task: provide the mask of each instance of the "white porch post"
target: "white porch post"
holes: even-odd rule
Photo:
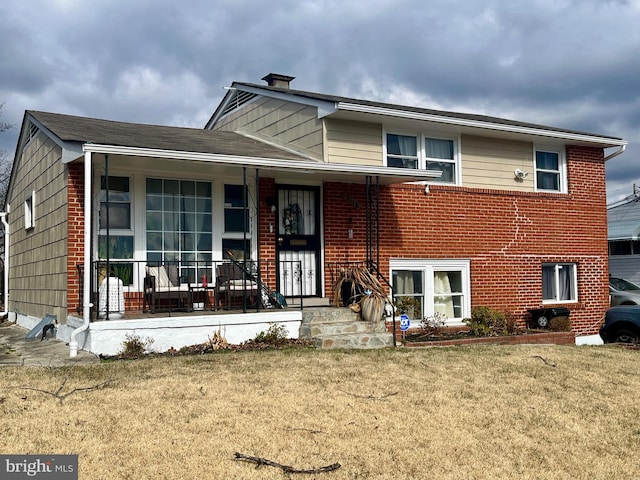
[[[73,331],[71,337],[69,345],[70,349],[70,357],[77,356],[78,347],[77,334],[87,330],[89,326],[90,318],[90,310],[92,306],[90,295],[91,259],[91,203],[92,193],[91,189],[92,181],[91,169],[92,165],[91,160],[91,152],[85,150],[84,157],[84,238],[83,242],[84,252],[83,290],[82,294],[83,308],[83,325]]]

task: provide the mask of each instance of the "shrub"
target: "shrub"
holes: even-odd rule
[[[465,324],[467,325],[471,334],[475,336],[496,336],[509,334],[509,322],[506,314],[498,310],[484,306],[472,307],[471,318],[464,319]]]
[[[258,343],[263,343],[275,346],[281,346],[287,341],[288,337],[288,332],[287,328],[284,324],[280,324],[272,323],[266,332],[263,331],[259,332],[253,340],[253,342]]]
[[[149,338],[145,341],[142,341],[138,335],[132,334],[127,334],[125,338],[127,338],[122,343],[122,348],[118,354],[118,357],[123,358],[134,359],[142,357],[146,352],[149,347],[153,342],[153,339]]]
[[[569,317],[552,317],[549,323],[549,330],[558,332],[565,331],[571,331],[571,322]]]
[[[434,315],[426,317],[422,319],[420,326],[423,333],[429,335],[437,335],[446,325],[447,316],[437,311]]]

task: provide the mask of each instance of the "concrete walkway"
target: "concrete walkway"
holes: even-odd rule
[[[28,330],[7,321],[0,323],[0,366],[28,366],[51,367],[69,366],[83,364],[99,363],[99,358],[88,352],[80,350],[75,358],[69,358],[69,347],[66,343],[55,339],[37,340],[25,340]]]

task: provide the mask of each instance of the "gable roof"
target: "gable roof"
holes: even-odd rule
[[[244,136],[238,133],[189,128],[130,123],[36,111],[26,111],[28,115],[63,142],[74,144],[83,144],[88,143],[150,149],[192,152],[236,156],[298,160],[305,158],[296,154]]]
[[[268,96],[278,96],[303,103],[311,102],[319,106],[319,117],[346,112],[357,112],[428,121],[465,127],[486,129],[525,134],[561,138],[578,142],[597,144],[605,148],[610,147],[625,146],[628,142],[619,137],[603,135],[513,120],[484,115],[437,110],[419,107],[386,103],[327,94],[242,82],[234,82],[229,91],[212,116],[207,124],[208,129],[220,118],[228,112],[228,103],[236,94],[235,90],[250,92],[257,94],[261,93]]]

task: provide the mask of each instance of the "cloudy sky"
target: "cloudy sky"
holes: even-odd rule
[[[374,100],[471,113],[478,113],[619,137],[630,141],[626,152],[607,163],[608,201],[631,194],[634,182],[640,186],[640,0],[182,0],[3,0],[0,22],[0,103],[4,103],[0,120],[17,126],[0,135],[0,145],[12,158],[25,109],[30,109],[126,121],[202,128],[225,93],[223,87],[235,80],[258,83],[269,71],[295,76],[293,88]]]

